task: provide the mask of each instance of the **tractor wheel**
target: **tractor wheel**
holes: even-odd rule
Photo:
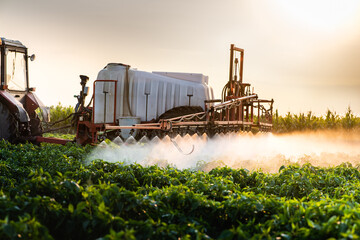
[[[11,114],[9,110],[5,105],[0,102],[0,123],[1,121],[0,130],[0,140],[3,139],[13,143],[16,139],[16,123],[14,118]]]
[[[31,118],[30,121],[30,125],[31,135],[34,136],[42,136],[43,129],[42,126],[41,122],[37,114],[35,114],[35,118]]]
[[[192,114],[204,111],[202,107],[198,106],[179,106],[181,107],[176,107],[171,109],[160,115],[158,120],[163,119],[168,119],[185,115]]]
[[[204,111],[202,107],[198,106],[179,106],[181,107],[176,107],[171,109],[167,111],[161,115],[160,116],[158,120],[159,121],[162,119],[168,119],[196,113],[202,112]],[[174,137],[178,134],[182,135],[188,134],[192,135],[193,134],[193,130],[185,129],[174,129],[170,132],[166,132],[169,137]],[[162,137],[165,133],[163,132],[162,131],[160,135],[157,134],[158,137]],[[192,120],[195,121],[195,119]]]

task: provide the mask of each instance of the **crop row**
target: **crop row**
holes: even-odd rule
[[[360,173],[357,167],[346,164],[331,168],[320,168],[309,165],[299,166],[294,165],[284,166],[275,174],[269,174],[256,171],[250,172],[244,169],[216,168],[207,173],[188,169],[181,171],[172,167],[162,168],[156,166],[144,167],[136,164],[126,165],[119,163],[110,163],[99,160],[87,163],[86,156],[93,148],[89,146],[85,148],[70,144],[64,146],[44,145],[40,148],[29,144],[21,145],[11,145],[3,141],[0,146],[0,238],[77,239],[196,239],[235,239],[291,239],[358,238],[360,234],[360,214],[359,195]]]
[[[289,198],[304,198],[317,200],[326,195],[332,198],[339,198],[344,194],[351,194],[357,191],[357,187],[360,182],[360,172],[357,167],[353,167],[347,163],[331,168],[322,168],[313,166],[309,164],[284,166],[279,169],[279,173],[269,174],[258,171],[249,171],[245,169],[234,169],[226,167],[213,169],[209,173],[187,169],[181,171],[173,167],[162,168],[155,166],[143,167],[139,164],[127,165],[120,163],[110,163],[99,160],[86,164],[86,155],[92,151],[92,146],[82,147],[71,143],[66,146],[54,145],[46,145],[39,147],[30,144],[18,145],[12,145],[4,141],[0,143],[0,167],[1,188],[6,190],[15,188],[29,179],[32,173],[39,171],[47,172],[51,177],[60,174],[82,184],[95,184],[99,182],[120,183],[122,187],[135,192],[138,187],[145,186],[160,188],[175,185],[183,185],[214,198],[218,196],[218,192],[223,190],[232,191],[245,191]]]

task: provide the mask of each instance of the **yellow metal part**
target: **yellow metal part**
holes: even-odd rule
[[[2,41],[0,37],[0,45],[2,45]]]

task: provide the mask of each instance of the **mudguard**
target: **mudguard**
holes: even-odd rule
[[[22,104],[9,93],[5,91],[1,90],[0,91],[0,101],[7,106],[14,115],[18,118],[21,123],[26,123],[30,121],[30,120],[29,116],[27,112],[24,108]]]
[[[41,109],[41,113],[44,121],[46,122],[50,122],[50,113],[49,108],[45,106],[35,93],[31,92],[30,92],[26,94],[26,108],[30,111],[35,111],[38,107]]]

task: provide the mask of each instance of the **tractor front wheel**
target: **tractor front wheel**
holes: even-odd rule
[[[16,139],[16,122],[13,116],[10,112],[8,108],[2,103],[0,101],[0,140],[3,139],[13,143]]]

